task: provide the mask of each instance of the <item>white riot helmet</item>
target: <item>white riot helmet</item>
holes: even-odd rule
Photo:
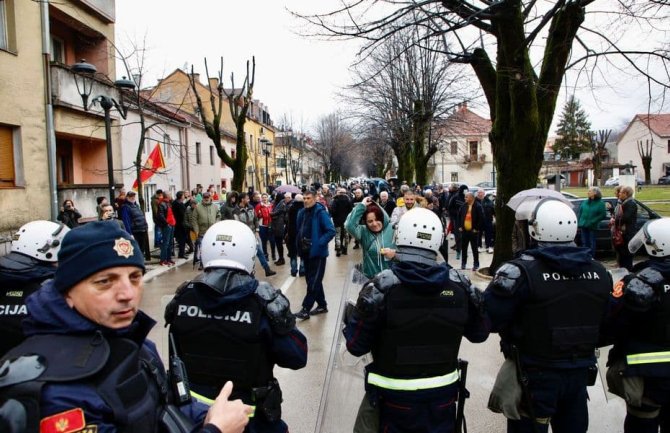
[[[550,242],[557,243],[570,242],[574,241],[577,231],[577,218],[575,213],[571,206],[559,200],[552,198],[544,198],[537,204],[529,222],[529,233],[532,238],[540,242]]]
[[[398,247],[413,247],[432,251],[438,253],[443,240],[443,226],[438,216],[433,212],[427,209],[421,208],[413,208],[402,215],[397,225],[396,237],[395,242]]]
[[[645,249],[649,256],[654,257],[663,257],[670,256],[670,218],[662,218],[649,221],[641,228],[628,244],[629,251],[634,254],[644,245]]]
[[[215,223],[207,230],[202,240],[201,260],[205,268],[217,268],[215,267],[243,270],[250,274],[254,271],[255,260],[257,249],[257,243],[256,236],[248,226],[241,222],[234,220],[226,220]]]
[[[58,255],[64,236],[71,230],[63,224],[44,220],[39,220],[30,222],[22,226],[14,235],[11,247],[11,251],[25,255],[36,259],[42,261],[54,263],[58,262]]]

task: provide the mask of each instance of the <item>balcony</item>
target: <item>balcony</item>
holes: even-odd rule
[[[463,164],[467,165],[468,168],[480,168],[486,163],[487,155],[485,154],[472,154],[468,155],[463,155]]]

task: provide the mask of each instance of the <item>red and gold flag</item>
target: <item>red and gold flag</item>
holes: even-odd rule
[[[148,158],[141,171],[140,176],[142,183],[144,183],[150,178],[154,175],[157,170],[166,167],[164,159],[161,150],[160,143],[156,143],[155,147],[150,154]],[[138,185],[137,178],[133,185],[133,190],[137,190]]]

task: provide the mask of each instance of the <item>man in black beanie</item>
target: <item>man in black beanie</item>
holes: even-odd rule
[[[188,392],[178,393],[179,386],[171,387],[155,344],[146,338],[155,322],[139,309],[143,290],[144,259],[138,245],[130,235],[114,224],[94,222],[69,232],[64,238],[58,255],[59,267],[54,277],[27,299],[28,315],[23,324],[26,341],[9,351],[0,362],[5,372],[0,387],[0,427],[9,426],[9,433],[28,431],[56,431],[65,425],[72,431],[112,431],[143,432],[164,431],[170,422],[174,425],[182,424],[184,429],[168,431],[189,432],[200,426],[197,431],[213,433],[242,432],[252,409],[239,401],[227,401],[232,389],[232,383],[228,382],[209,410],[204,405],[190,400]]]

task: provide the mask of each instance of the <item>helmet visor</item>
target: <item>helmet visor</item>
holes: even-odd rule
[[[647,229],[649,222],[647,222],[635,235],[628,244],[628,248],[631,253],[634,254],[642,247],[645,245],[651,245],[655,241],[650,237]]]

